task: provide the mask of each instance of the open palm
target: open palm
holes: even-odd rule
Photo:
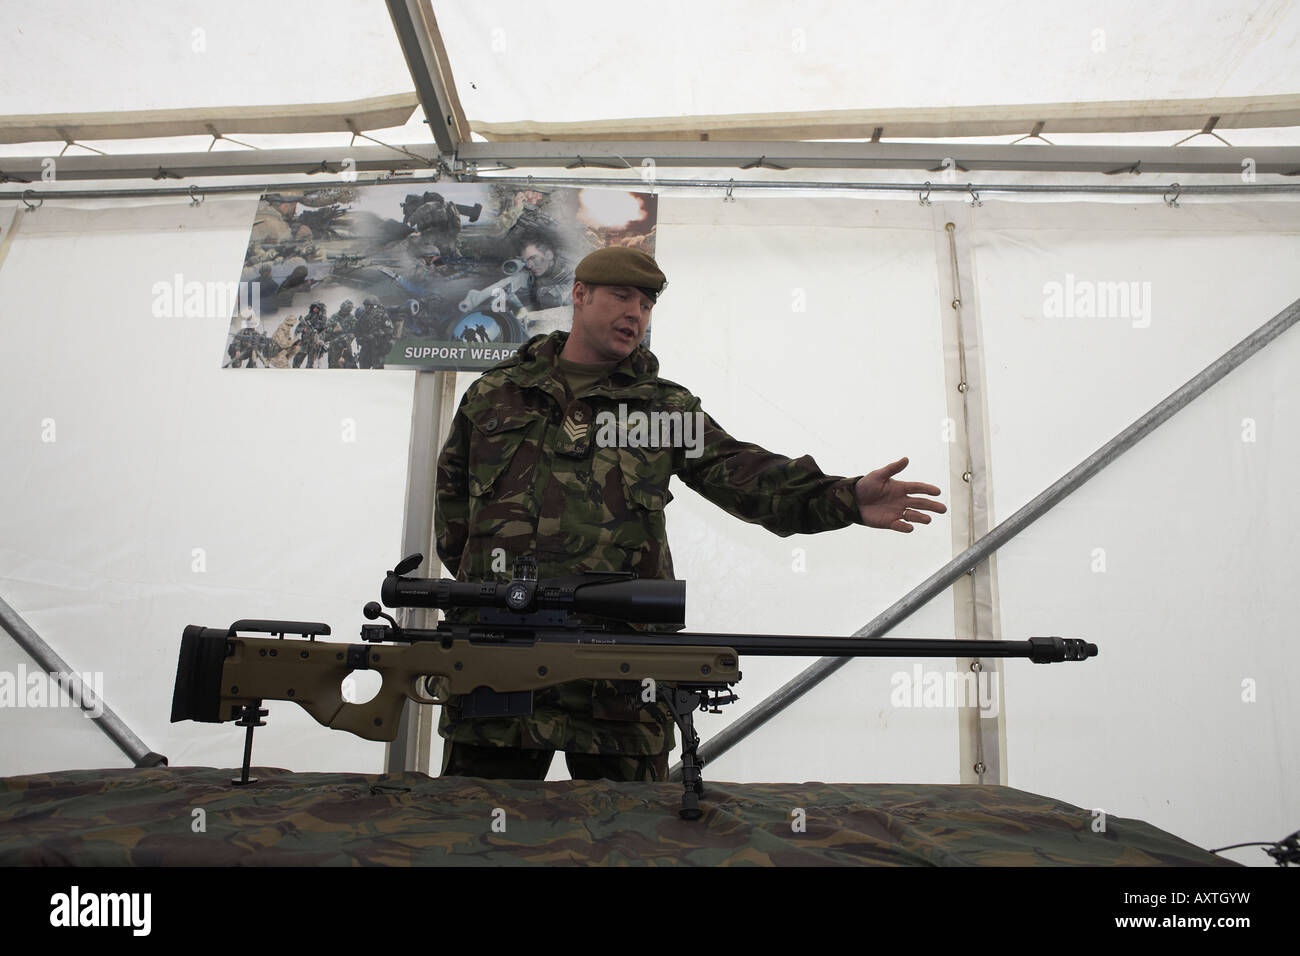
[[[907,466],[909,459],[905,457],[860,478],[855,486],[855,497],[863,522],[870,527],[907,532],[913,531],[910,522],[929,524],[932,518],[925,512],[946,513],[946,506],[939,501],[915,497],[920,494],[931,495],[941,494],[938,487],[927,483],[898,481],[893,477]]]

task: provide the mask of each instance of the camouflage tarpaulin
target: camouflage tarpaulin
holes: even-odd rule
[[[257,785],[230,787],[231,770],[188,767],[71,771],[0,779],[0,865],[503,865],[518,864],[853,865],[1235,865],[1141,821],[1109,816],[1099,833],[1092,811],[1007,787],[960,785],[706,783],[703,819],[691,823],[677,818],[681,785],[576,781],[496,781],[406,773],[386,775],[303,773],[256,767]]]

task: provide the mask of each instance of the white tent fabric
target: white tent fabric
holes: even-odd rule
[[[1163,0],[1138,6],[1115,0],[1074,7],[1018,1],[895,3],[677,2],[630,10],[591,0],[574,0],[557,12],[523,0],[482,0],[472,4],[432,2],[461,101],[470,122],[585,122],[625,118],[1051,103],[1199,99],[1294,94],[1300,87],[1300,6],[1291,0],[1239,0],[1207,6]],[[19,28],[0,35],[0,115],[319,103],[414,92],[384,0],[323,0],[309,8],[235,0],[215,9],[197,0],[156,0],[116,7],[110,19],[93,0],[53,0],[25,10]],[[210,139],[198,137],[89,143],[112,153],[208,149]],[[348,134],[258,135],[240,138],[252,146],[347,145]],[[1229,141],[1244,146],[1295,143],[1295,128],[1233,131]],[[403,128],[378,132],[384,142],[429,143],[421,110]],[[1104,134],[1105,142],[1171,144],[1176,137],[1161,133]],[[34,149],[61,149],[56,143],[0,145],[0,156],[31,155]],[[1051,134],[1061,144],[1097,142],[1096,134]]]
[[[1167,0],[1138,7],[1116,0],[1069,8],[1020,0],[968,3],[788,3],[777,0],[730,0],[705,5],[669,0],[634,15],[596,0],[572,0],[557,12],[522,0],[489,0],[468,4],[432,2],[468,116],[485,121],[598,120],[642,116],[1252,95],[1296,92],[1300,66],[1292,54],[1300,31],[1300,9],[1290,0],[1239,0],[1205,8]],[[42,83],[4,84],[0,112],[15,113],[326,102],[413,90],[384,0],[323,0],[306,13],[301,7],[235,0],[216,10],[198,0],[154,0],[116,8],[110,18],[91,0],[53,0],[27,10],[0,47],[6,72],[14,78],[40,76]],[[112,80],[87,85],[86,75]]]
[[[55,0],[24,10],[21,21],[0,39],[7,82],[0,86],[0,113],[9,114],[278,105],[352,100],[414,90],[383,0],[330,0],[310,7],[237,0],[217,8],[198,0],[154,0],[115,7],[108,16],[103,5],[83,0]],[[43,82],[17,82],[39,76]]]
[[[584,121],[646,116],[810,111],[836,108],[911,107],[1294,93],[1300,80],[1300,65],[1291,54],[1300,31],[1300,9],[1288,2],[1220,4],[1212,12],[1173,1],[1135,6],[1114,0],[1073,7],[1012,0],[990,3],[922,2],[792,3],[733,0],[705,5],[678,0],[662,3],[632,27],[609,4],[588,0],[566,4],[562,16],[537,17],[528,3],[434,4],[469,118],[484,120]]]
[[[3,442],[10,451],[1,486],[0,578],[5,598],[78,671],[102,672],[106,701],[138,735],[177,764],[232,762],[223,728],[167,724],[179,636],[187,623],[221,627],[245,617],[320,620],[350,625],[399,552],[413,373],[304,377],[272,370],[244,377],[219,368],[229,320],[181,314],[154,316],[157,282],[235,282],[257,202],[243,200],[89,210],[50,208],[19,214],[18,232],[0,275],[0,301],[5,302]],[[5,726],[4,774],[83,766],[128,766],[123,754],[75,711],[34,712],[20,708],[0,710]],[[377,766],[376,744],[341,735],[310,759],[324,770]],[[259,760],[295,764],[306,755],[292,735],[258,748]],[[35,669],[6,635],[0,670]],[[302,731],[311,718],[277,710],[276,722]]]
[[[1103,649],[1096,668],[1006,676],[1009,783],[1019,788],[1064,796],[1077,804],[1150,819],[1207,847],[1238,842],[1245,825],[1283,834],[1300,802],[1300,714],[1291,690],[1300,680],[1292,623],[1297,612],[1291,552],[1300,508],[1286,478],[1300,465],[1299,337],[1293,328],[1141,442],[998,554],[1002,635],[1046,632],[1090,635]],[[1048,206],[987,205],[977,218],[978,305],[986,349],[995,519],[1003,519],[1296,298],[1300,207],[1244,205],[1187,208]],[[1081,305],[1087,284],[1138,282],[1145,308],[1118,315],[1045,315],[1045,286],[1073,281]]]

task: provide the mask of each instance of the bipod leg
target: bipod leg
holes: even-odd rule
[[[251,761],[251,752],[254,728],[265,725],[265,721],[259,719],[268,715],[268,711],[261,708],[261,701],[257,700],[251,705],[243,706],[240,720],[236,722],[236,726],[247,727],[241,777],[230,780],[233,786],[241,786],[256,783],[258,778],[250,778],[249,774]]]
[[[679,814],[682,819],[697,820],[703,815],[699,805],[699,797],[703,795],[702,769],[704,765],[697,752],[700,740],[694,729],[693,715],[699,706],[701,695],[699,691],[684,690],[673,686],[668,697],[669,705],[682,737],[682,775],[684,790],[681,808]]]

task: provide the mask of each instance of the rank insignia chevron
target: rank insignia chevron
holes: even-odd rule
[[[563,429],[566,436],[571,442],[575,442],[584,437],[587,431],[587,426],[578,422],[571,418],[567,418],[564,422]]]

